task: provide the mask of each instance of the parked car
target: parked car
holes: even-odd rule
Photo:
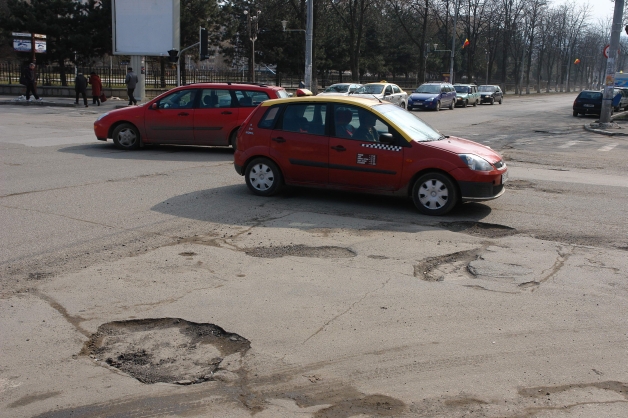
[[[450,83],[434,82],[429,82],[421,85],[412,93],[408,99],[408,110],[421,109],[431,109],[439,111],[442,106],[447,107],[451,110],[453,110],[456,102],[456,92],[454,88]]]
[[[239,83],[200,83],[175,88],[140,106],[133,106],[110,111],[101,115],[94,123],[94,129],[97,139],[104,141],[111,137],[116,147],[127,150],[136,149],[145,144],[163,144],[235,146],[235,140],[238,129],[254,108],[265,100],[288,97],[288,93],[282,87]]]
[[[466,108],[470,104],[476,107],[480,99],[480,95],[478,92],[478,87],[473,84],[462,84],[458,83],[453,85],[456,92],[456,105]]]
[[[503,101],[503,93],[499,86],[495,85],[482,85],[478,87],[478,91],[480,94],[480,104],[489,103],[492,105],[497,102],[501,105]]]
[[[596,90],[585,90],[580,92],[574,101],[573,106],[573,116],[576,117],[580,114],[586,115],[589,114],[594,114],[599,115],[601,112],[602,102],[603,96],[603,92]],[[611,109],[612,114],[613,109]]]
[[[248,187],[255,195],[270,196],[279,192],[283,185],[298,185],[351,191],[398,195],[410,197],[420,212],[429,215],[444,215],[460,202],[496,199],[503,194],[508,175],[507,167],[502,157],[490,148],[470,140],[443,135],[413,114],[390,103],[356,97],[328,96],[324,97],[301,97],[265,101],[247,118],[237,137],[237,148],[234,154],[234,169],[243,176]]]
[[[385,100],[395,104],[400,107],[405,109],[407,106],[408,98],[407,93],[395,84],[383,82],[379,83],[370,83],[363,85],[351,95],[356,97],[373,98],[381,100]]]
[[[624,88],[615,88],[614,91],[613,107],[615,111],[628,110],[628,89]]]
[[[362,84],[354,83],[337,83],[329,86],[322,92],[317,94],[321,96],[332,95],[337,95],[346,96],[353,93],[361,87],[362,87]]]

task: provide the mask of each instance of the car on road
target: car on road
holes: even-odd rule
[[[460,202],[492,200],[502,195],[509,174],[503,158],[491,148],[466,139],[446,136],[431,127],[414,114],[388,102],[350,96],[316,96],[291,98],[265,101],[251,113],[238,133],[234,164],[237,173],[244,176],[248,188],[256,195],[273,196],[285,185],[306,186],[359,192],[399,195],[411,198],[420,212],[429,215],[444,215]]]
[[[478,91],[480,94],[480,104],[488,103],[492,105],[497,102],[501,105],[503,101],[503,93],[501,89],[498,85],[482,85],[478,87]]]
[[[364,85],[354,92],[351,96],[368,98],[388,101],[402,108],[407,108],[408,97],[406,92],[401,89],[400,87],[395,84],[384,82],[378,83],[369,83]]]
[[[601,112],[602,103],[603,99],[603,92],[596,90],[585,90],[580,92],[574,101],[573,106],[573,116],[576,117],[580,114],[585,115],[592,114],[599,115]],[[613,110],[611,108],[611,113]]]
[[[111,137],[117,147],[126,150],[136,149],[145,144],[159,144],[235,146],[236,133],[242,123],[256,106],[266,100],[289,97],[287,91],[281,87],[258,84],[230,83],[200,83],[178,87],[166,92],[142,105],[113,110],[103,114],[94,122],[94,129],[97,139],[104,141]]]
[[[437,111],[439,111],[443,106],[453,110],[456,102],[456,92],[454,88],[450,83],[433,82],[429,82],[421,85],[408,97],[408,110],[421,109],[431,109]]]
[[[477,86],[473,84],[462,84],[458,83],[453,85],[456,92],[456,106],[460,106],[465,108],[469,105],[476,106],[480,100],[480,94],[478,93]]]
[[[320,96],[336,95],[345,96],[353,93],[361,87],[362,87],[362,84],[354,83],[337,83],[329,86],[322,92],[317,94]]]
[[[621,110],[628,110],[628,89],[624,88],[614,88],[613,108],[617,112]]]

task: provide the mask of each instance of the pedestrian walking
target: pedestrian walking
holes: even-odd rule
[[[78,104],[79,98],[79,94],[82,95],[85,107],[88,107],[86,91],[87,87],[87,80],[84,75],[79,71],[75,79],[75,87],[76,97],[75,104]]]
[[[20,79],[20,83],[26,87],[26,101],[32,101],[30,98],[31,92],[35,99],[40,102],[43,101],[38,95],[36,91],[36,85],[37,75],[35,69],[36,67],[34,63],[30,63],[23,71]]]
[[[100,106],[100,97],[102,93],[102,83],[100,77],[96,73],[92,71],[89,78],[89,83],[92,87],[91,92],[93,100],[93,104]]]
[[[128,67],[125,83],[127,86],[127,90],[129,98],[128,106],[132,104],[137,105],[137,101],[133,94],[135,89],[138,82],[138,77],[133,71],[131,67]]]

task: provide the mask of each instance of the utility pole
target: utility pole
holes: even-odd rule
[[[615,4],[610,43],[608,54],[606,72],[606,77],[604,85],[604,90],[602,106],[600,118],[600,124],[608,128],[611,123],[611,113],[614,90],[614,77],[616,69],[616,59],[619,46],[620,33],[622,29],[622,23],[624,4],[624,0],[615,0]]]
[[[251,82],[255,84],[255,41],[257,40],[259,15],[262,13],[259,9],[256,15],[251,15],[248,10],[245,10],[244,13],[247,17],[248,27],[248,32],[250,40],[252,44],[252,54],[250,74]]]
[[[459,5],[459,0],[456,0],[455,7],[455,12],[453,25],[452,44],[451,53],[449,77],[450,79],[450,83],[452,84],[455,82],[454,77],[454,61],[455,51],[456,31],[457,21]]]
[[[313,6],[314,0],[307,0],[307,10],[306,33],[306,45],[305,68],[305,81],[304,79],[306,89],[312,90],[312,61],[313,39]]]

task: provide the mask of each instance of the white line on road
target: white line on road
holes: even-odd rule
[[[618,144],[616,143],[614,144],[610,144],[602,147],[597,150],[602,152],[609,151],[616,147]]]
[[[573,140],[575,141],[569,141],[562,145],[557,148],[568,148],[581,142],[583,141]]]

